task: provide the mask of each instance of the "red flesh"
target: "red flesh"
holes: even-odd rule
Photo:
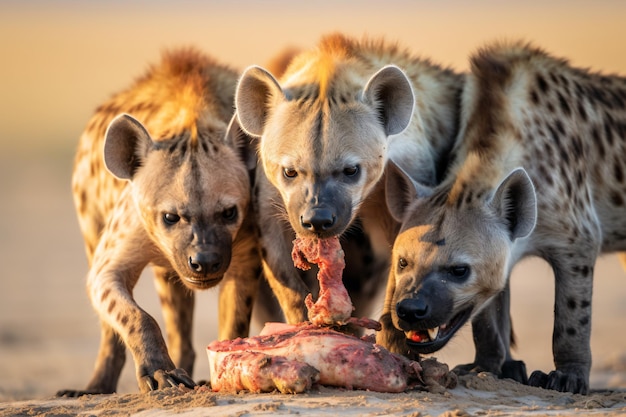
[[[351,300],[342,280],[342,273],[345,266],[344,253],[337,237],[324,239],[297,237],[293,243],[292,258],[296,267],[305,270],[310,269],[310,263],[318,265],[319,296],[316,302],[313,302],[311,294],[306,297],[305,302],[308,309],[308,320],[319,326],[323,325],[344,324],[350,317],[354,309]]]
[[[213,342],[207,347],[211,372],[211,383],[214,390],[236,391],[243,389],[254,391],[271,391],[276,388],[284,392],[301,392],[315,382],[315,374],[303,367],[307,365],[319,371],[319,384],[358,389],[364,389],[381,392],[401,392],[420,382],[421,365],[402,356],[391,353],[379,345],[326,328],[320,328],[314,325],[304,324],[295,326],[280,326],[277,333],[268,334],[267,330],[262,331],[264,335],[243,339]],[[279,358],[291,367],[272,369],[262,365],[267,363],[265,356]],[[277,379],[291,391],[283,391],[280,386],[270,384]],[[232,354],[238,355],[233,359],[227,359]],[[254,355],[246,357],[242,353]]]
[[[284,357],[268,355],[262,352],[246,351],[239,351],[224,355],[213,355],[214,361],[219,362],[211,365],[211,383],[213,391],[234,392],[245,390],[256,392],[270,392],[276,389],[283,393],[301,393],[311,388],[312,384],[319,380],[319,371],[306,363],[290,360]],[[212,357],[210,352],[208,358]]]

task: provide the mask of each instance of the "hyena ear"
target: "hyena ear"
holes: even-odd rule
[[[389,160],[386,166],[385,173],[385,198],[388,209],[393,219],[400,223],[403,221],[407,210],[411,203],[420,198],[425,198],[432,194],[432,189],[416,182],[401,168],[393,161]]]
[[[389,65],[382,68],[370,78],[365,87],[363,93],[364,100],[375,108],[384,127],[385,131],[388,136],[400,133],[409,125],[414,109],[415,103],[415,99],[411,83],[403,71],[396,66]]]
[[[106,168],[117,178],[130,180],[141,165],[143,157],[147,154],[148,147],[152,143],[152,139],[146,129],[138,120],[127,114],[121,114],[112,120],[107,129],[105,134],[104,149],[104,160]]]
[[[242,160],[245,164],[248,170],[252,170],[256,168],[257,164],[257,155],[256,151],[257,139],[250,136],[241,128],[236,113],[231,119],[226,132],[225,141],[231,148],[235,149]]]
[[[535,190],[531,180],[526,171],[522,168],[517,168],[510,173],[498,186],[490,203],[497,215],[508,229],[512,239],[527,237],[533,230],[535,226],[537,217],[537,206]]]
[[[279,97],[284,97],[284,92],[274,77],[266,70],[258,66],[251,66],[244,71],[238,83],[235,96],[235,103],[240,124],[242,129],[249,135],[256,137],[262,136],[269,108],[273,100]]]

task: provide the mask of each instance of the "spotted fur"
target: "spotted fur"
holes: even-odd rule
[[[385,306],[385,331],[378,340],[398,351],[433,351],[442,347],[466,319],[471,317],[476,347],[475,362],[456,370],[484,370],[522,380],[526,378],[525,370],[510,357],[509,274],[514,265],[525,256],[540,256],[551,265],[556,279],[553,352],[556,369],[548,374],[536,370],[530,377],[530,384],[565,391],[587,393],[589,385],[592,281],[595,262],[601,252],[626,251],[626,77],[604,75],[577,68],[534,47],[521,43],[491,45],[481,50],[471,58],[471,71],[464,93],[460,139],[454,153],[458,156],[450,176],[437,188],[415,190],[399,170],[395,170],[396,187],[404,187],[407,193],[390,196],[389,205],[404,224],[394,246],[394,257]],[[441,332],[434,342],[413,343],[404,336],[421,338],[424,330],[436,328]],[[436,293],[440,308],[428,300],[428,296]]]
[[[85,393],[111,393],[115,391],[128,347],[134,359],[139,388],[145,391],[179,384],[196,385],[191,378],[195,356],[191,337],[195,290],[210,288],[220,283],[219,336],[223,339],[247,335],[260,267],[251,211],[247,145],[237,131],[227,129],[232,115],[237,72],[192,49],[182,49],[165,53],[160,64],[153,66],[129,88],[115,95],[97,109],[80,139],[72,180],[73,194],[90,267],[87,282],[88,295],[101,320],[102,338],[93,376],[86,389],[61,391],[60,395],[81,395]],[[149,265],[153,267],[167,332],[167,346],[155,320],[136,303],[132,293],[143,269]]]
[[[314,278],[305,282],[293,265],[290,255],[294,235],[327,237],[341,236],[346,258],[344,281],[356,306],[356,315],[366,315],[389,262],[391,237],[396,226],[386,212],[382,178],[387,160],[393,159],[415,178],[432,185],[439,180],[456,133],[462,76],[415,56],[395,45],[379,40],[355,40],[339,34],[322,37],[316,47],[295,56],[279,79],[261,67],[250,67],[242,75],[236,93],[237,116],[242,128],[252,136],[259,137],[259,165],[255,193],[261,231],[263,266],[264,272],[288,322],[297,323],[306,319],[304,298],[316,285]]]

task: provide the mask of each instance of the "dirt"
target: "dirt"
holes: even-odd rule
[[[306,394],[288,395],[276,393],[264,394],[241,393],[236,395],[215,394],[204,386],[192,390],[185,388],[170,388],[162,391],[145,394],[90,395],[78,399],[56,398],[24,401],[0,405],[0,416],[37,415],[52,417],[71,416],[120,416],[124,415],[157,416],[173,414],[192,417],[209,415],[213,417],[226,416],[298,415],[323,416],[341,415],[358,416],[430,416],[463,416],[498,415],[517,416],[581,415],[614,416],[626,414],[626,391],[594,391],[587,396],[562,393],[525,386],[509,380],[497,380],[491,374],[483,374],[461,377],[457,388],[438,394],[419,391],[414,391],[398,394],[389,394],[316,387]]]

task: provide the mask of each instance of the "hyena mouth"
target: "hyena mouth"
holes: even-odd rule
[[[470,318],[473,308],[469,307],[456,315],[448,322],[435,327],[424,330],[411,330],[405,331],[406,341],[409,348],[414,352],[421,354],[427,354],[435,352],[445,346],[452,337],[467,321]]]
[[[218,277],[214,277],[210,278],[204,277],[203,278],[185,277],[183,278],[183,282],[189,287],[193,289],[201,290],[210,288],[215,286],[219,284],[224,276],[220,276]]]

